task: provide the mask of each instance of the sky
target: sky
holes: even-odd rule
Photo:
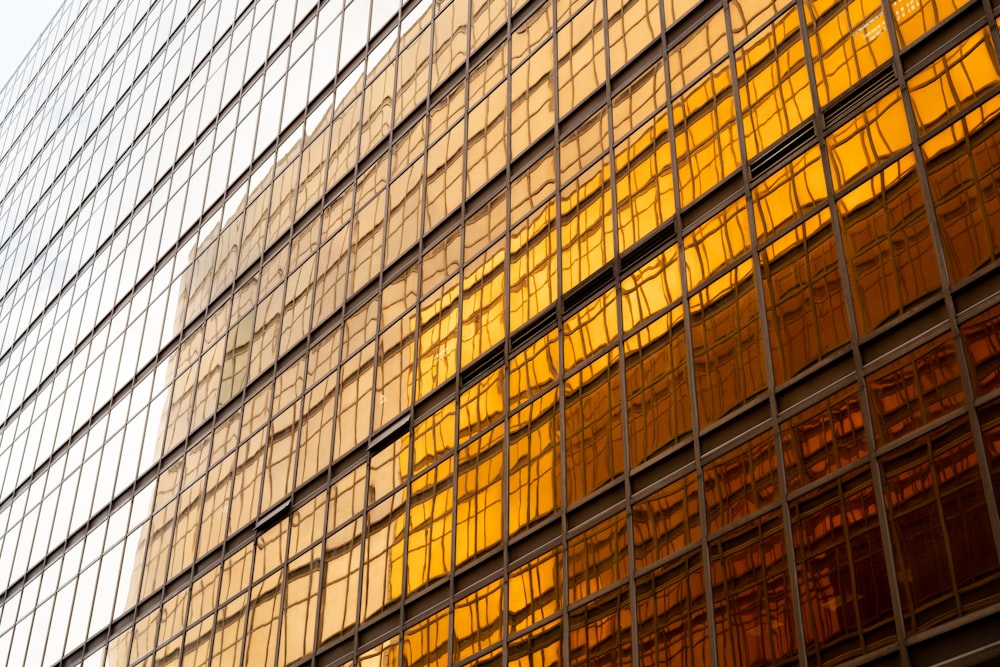
[[[0,67],[0,89],[6,84],[56,12],[63,0],[0,0]]]

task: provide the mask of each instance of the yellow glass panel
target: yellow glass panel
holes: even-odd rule
[[[833,133],[828,139],[831,166],[833,173],[835,188],[839,189],[860,175],[874,168],[897,152],[910,145],[908,126],[899,90],[894,90]]]
[[[910,44],[954,13],[960,7],[968,3],[962,0],[893,0],[890,4],[902,47]]]
[[[996,88],[1000,81],[1000,64],[989,30],[983,29],[954,48],[907,81],[919,130],[926,131],[946,119],[953,116],[964,106],[969,105]]]
[[[779,384],[849,341],[849,332],[837,252],[831,230],[829,209],[825,209],[780,238],[762,253],[761,264],[775,380]]]
[[[324,587],[321,604],[320,617],[320,642],[326,641],[339,635],[357,622],[357,607],[362,556],[362,537],[363,517],[356,520],[336,532],[327,540],[324,554],[325,566]]]
[[[510,78],[511,103],[510,120],[511,133],[510,148],[512,157],[518,156],[532,143],[539,138],[553,126],[555,113],[553,73],[554,63],[553,43],[551,38],[523,63],[514,70]]]
[[[668,223],[675,212],[674,183],[674,170],[668,138],[669,118],[666,112],[659,114],[617,147],[615,155],[617,207],[619,228],[619,251],[623,252],[658,227]]]
[[[622,280],[622,311],[625,332],[630,331],[642,322],[662,312],[671,304],[681,298],[681,283],[678,245],[674,245]]]
[[[490,94],[487,98],[471,109],[467,117],[468,130],[466,178],[466,191],[470,194],[475,192],[508,165],[506,113],[507,89],[502,86]]]
[[[416,475],[426,470],[429,466],[454,449],[456,436],[455,431],[455,402],[448,402],[427,419],[415,426],[413,438],[413,468],[412,475]]]
[[[419,322],[416,391],[416,398],[420,399],[453,375],[457,370],[457,331],[459,319],[459,279],[455,277],[433,293],[422,300],[419,312]]]
[[[247,635],[242,664],[247,664],[258,659],[263,664],[272,664],[277,656],[277,642],[273,640],[277,632],[280,615],[281,583],[281,573],[275,574],[252,588],[249,603],[249,617],[247,621]]]
[[[552,390],[510,417],[509,455],[509,532],[511,536],[552,512],[561,505],[561,488],[560,429],[558,391]]]
[[[740,97],[748,160],[776,143],[787,133],[812,117],[813,105],[804,48],[799,29],[798,11],[792,8],[736,53],[737,72],[740,82]]]
[[[336,441],[338,451],[349,451],[368,438],[371,432],[371,423],[373,411],[374,385],[375,344],[369,344],[359,353],[347,360],[341,367]]]
[[[456,493],[456,562],[456,567],[478,554],[500,543],[502,537],[503,515],[503,458],[504,428],[502,424],[467,446],[459,453],[458,485]]]
[[[554,207],[543,207],[537,214],[512,230],[510,241],[510,331],[515,331],[555,301],[558,284],[558,251],[557,232]]]
[[[505,323],[506,253],[507,240],[500,240],[479,257],[468,262],[463,273],[461,357],[461,365],[465,366],[504,339],[506,330]]]
[[[786,4],[786,0],[733,0],[729,1],[730,17],[732,25],[734,43],[738,45],[752,33],[771,21],[781,7]]]
[[[908,154],[844,195],[838,202],[846,256],[854,299],[857,326],[861,334],[865,335],[924,295],[938,288],[940,280],[925,208],[912,154]],[[897,257],[905,257],[907,262],[898,262]]]
[[[610,352],[598,358],[565,381],[565,431],[567,506],[582,499],[622,473],[624,468],[624,447],[622,421],[621,379],[618,348],[612,348]]]
[[[496,581],[455,602],[454,619],[454,640],[452,658],[455,663],[473,655],[500,641],[502,629],[501,621],[502,603],[502,581]]]
[[[509,188],[511,205],[510,222],[520,222],[524,216],[547,200],[555,194],[555,155],[549,154],[530,166],[521,174],[513,178]]]
[[[553,330],[510,360],[510,409],[514,409],[525,402],[532,399],[544,388],[555,379],[559,364],[558,332]]]
[[[603,23],[603,3],[593,1],[571,19],[569,23],[560,29],[556,37],[558,49],[557,58],[557,75],[559,83],[558,103],[560,118],[564,116],[590,95],[592,91],[603,85],[607,77]]]
[[[506,384],[506,373],[504,368],[500,368],[490,374],[468,389],[460,396],[458,412],[459,422],[459,443],[466,441],[501,419],[504,413],[504,399],[507,393]]]
[[[435,614],[429,618],[404,631],[403,636],[403,656],[406,665],[419,665],[429,667],[446,667],[448,663],[449,615],[449,610],[445,609]]]
[[[640,75],[613,98],[611,106],[613,123],[612,128],[615,140],[620,141],[646,120],[655,112],[666,104],[666,86],[664,66],[662,60],[658,60],[650,68]]]
[[[570,538],[567,544],[568,604],[572,604],[613,585],[627,575],[629,567],[628,558],[628,532],[624,513],[620,512],[583,533]]]
[[[612,73],[616,72],[627,62],[633,59],[661,33],[660,14],[659,9],[660,3],[655,0],[622,0],[607,7],[608,17],[609,53]]]
[[[891,58],[891,47],[880,0],[806,0],[805,5],[820,106],[824,106]]]
[[[360,619],[364,621],[401,596],[403,588],[403,569],[405,555],[406,493],[405,487],[368,511],[362,584]]]
[[[682,95],[673,107],[679,187],[682,207],[690,204],[733,172],[741,163],[731,77],[728,63],[723,63]]]
[[[827,194],[826,183],[819,146],[814,146],[756,187],[752,193],[758,242],[763,242],[781,230],[788,224],[794,222],[826,198]]]
[[[586,170],[575,180],[568,183],[561,192],[562,291],[567,292],[611,261],[614,256],[614,228],[611,214],[612,202],[609,160],[606,156],[603,161]]]
[[[557,620],[511,642],[507,661],[508,667],[535,667],[561,664],[563,656],[562,641],[563,634],[560,621]]]
[[[625,341],[626,386],[627,394],[630,464],[634,467],[683,438],[690,432],[692,420],[683,317],[683,308],[679,305]]]
[[[558,612],[562,607],[562,550],[558,549],[538,557],[511,572],[508,587],[508,626],[511,634],[530,626]]]
[[[750,248],[750,231],[745,199],[741,197],[710,219],[700,225],[684,238],[684,255],[689,289],[694,289],[704,280],[712,276],[718,271],[743,255]]]
[[[322,549],[317,547],[289,564],[285,587],[285,597],[283,605],[282,634],[278,654],[278,665],[289,665],[314,651],[314,640],[316,627],[322,558]]]
[[[452,541],[452,518],[454,483],[453,478],[454,461],[449,458],[412,482],[407,547],[407,593],[416,590],[451,571]]]
[[[329,494],[330,498],[330,508],[328,514],[328,532],[338,529],[347,521],[359,516],[364,509],[369,490],[366,475],[366,466],[360,465],[332,484]]]
[[[612,289],[565,321],[563,328],[564,368],[569,371],[592,355],[605,347],[618,336],[618,321],[615,290]]]
[[[679,44],[668,53],[668,64],[671,78],[670,85],[671,96],[677,96],[682,90],[700,77],[728,53],[724,13],[720,9]]]

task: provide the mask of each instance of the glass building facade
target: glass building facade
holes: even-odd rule
[[[217,666],[673,665],[997,665],[1000,648],[1000,3],[993,0],[292,0],[68,0],[0,97],[0,654],[9,665]]]

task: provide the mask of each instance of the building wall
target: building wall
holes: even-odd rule
[[[537,665],[990,664],[1000,653],[1000,171],[999,8],[985,2],[576,0],[353,2],[205,0],[106,3],[69,0],[0,98],[1,267],[0,272],[0,528],[0,655],[24,665]]]

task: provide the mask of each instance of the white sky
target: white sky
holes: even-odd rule
[[[0,89],[5,85],[56,12],[63,0],[0,0]]]

